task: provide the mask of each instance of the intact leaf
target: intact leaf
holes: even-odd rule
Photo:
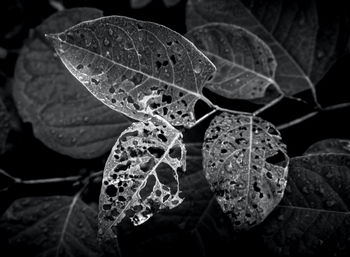
[[[224,113],[214,118],[205,134],[205,139],[203,147],[203,165],[206,176],[212,190],[215,194],[220,205],[223,210],[230,218],[235,229],[240,230],[247,229],[262,222],[267,216],[277,205],[282,199],[287,180],[288,165],[289,159],[286,153],[286,146],[282,143],[280,134],[273,125],[257,117]]]
[[[346,154],[350,154],[350,140],[346,139],[345,139],[329,138],[331,139],[327,139],[319,141],[310,146],[305,152],[304,155],[316,154],[325,153],[331,153]]]
[[[2,217],[0,225],[1,230],[6,234],[12,255],[15,256],[50,256],[99,256],[99,249],[96,237],[97,231],[97,213],[78,198],[78,196],[73,197],[65,196],[52,196],[50,197],[36,197],[22,198],[15,201],[6,211]]]
[[[178,171],[185,171],[186,165],[185,159],[186,155],[186,150],[181,140],[182,135],[179,131],[157,119],[151,121],[145,122],[134,123],[121,134],[112,150],[105,167],[100,197],[99,230],[99,236],[109,239],[115,236],[113,229],[126,217],[130,218],[134,225],[139,225],[145,222],[156,212],[161,209],[167,208],[171,209],[179,205],[184,200],[179,196],[180,190],[179,191]]]
[[[260,98],[264,96],[267,87],[272,84],[275,84],[274,77],[277,64],[270,48],[259,38],[250,32],[240,27],[233,25],[221,23],[210,23],[202,26],[196,27],[187,33],[186,37],[192,41],[213,62],[217,69],[215,74],[212,79],[205,84],[206,87],[217,94],[228,98],[249,99]]]
[[[234,0],[189,0],[187,6],[187,29],[191,29],[209,22],[220,22],[238,25],[254,33],[270,47],[278,63],[275,79],[286,95],[294,95],[306,89],[314,89],[315,85],[333,65],[338,57],[344,53],[345,46],[349,36],[348,8],[343,8],[339,5],[324,4],[320,1],[282,1],[276,0],[272,1]]]
[[[345,154],[318,154],[307,156],[296,157],[291,159],[289,172],[288,183],[285,195],[281,203],[271,215],[263,224],[262,231],[263,232],[264,246],[268,248],[270,253],[286,256],[348,256],[350,249],[349,245],[350,229],[350,156]]]
[[[130,4],[131,8],[137,9],[145,7],[147,5],[153,1],[151,0],[130,0]]]
[[[173,125],[190,127],[195,123],[194,106],[198,99],[206,100],[202,94],[202,89],[207,78],[215,69],[214,65],[189,41],[177,33],[161,25],[149,22],[138,21],[130,18],[118,16],[110,16],[80,23],[61,33],[47,35],[67,69],[98,99],[111,108],[139,121],[145,121],[151,116],[160,115]]]
[[[0,96],[0,154],[4,153],[6,149],[6,143],[9,132],[11,127],[10,122],[10,116],[5,105]]]
[[[65,68],[52,51],[44,38],[44,33],[60,31],[81,21],[101,16],[101,11],[90,8],[76,8],[55,13],[41,24],[24,44],[17,62],[13,87],[13,96],[20,114],[23,120],[32,124],[35,136],[50,148],[60,153],[76,158],[91,158],[100,156],[111,148],[120,132],[131,123],[126,117],[111,110],[99,102],[84,89]]]

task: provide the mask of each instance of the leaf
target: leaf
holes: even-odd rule
[[[282,198],[287,181],[288,166],[289,158],[286,153],[286,146],[282,143],[280,134],[273,125],[257,117],[224,113],[214,118],[205,134],[205,139],[203,147],[203,166],[206,177],[210,185],[211,189],[215,194],[219,204],[223,210],[231,220],[235,230],[243,230],[248,229],[262,222],[273,209],[275,208]]]
[[[293,95],[310,88],[314,90],[315,86],[343,53],[345,48],[345,42],[349,36],[349,28],[347,7],[342,9],[342,5],[334,5],[324,4],[319,1],[276,1],[224,0],[189,0],[187,6],[187,18],[186,22],[188,30],[210,22],[220,22],[232,24],[245,28],[258,36],[270,47],[278,63],[275,80],[286,95]]]
[[[10,121],[10,116],[5,105],[0,96],[0,154],[2,154],[5,152],[6,148],[6,143],[11,126]]]
[[[58,55],[69,71],[97,98],[109,107],[134,119],[141,121],[148,120],[149,116],[160,115],[173,125],[190,127],[194,125],[196,119],[194,115],[194,106],[198,99],[207,100],[202,94],[203,85],[207,78],[215,69],[214,65],[189,41],[177,33],[161,25],[149,22],[138,21],[130,18],[118,16],[109,16],[78,24],[61,33],[47,35]]]
[[[179,187],[178,172],[186,170],[186,150],[181,140],[182,134],[171,126],[167,125],[157,118],[151,121],[145,122],[134,123],[121,134],[112,150],[105,167],[100,197],[99,230],[99,235],[102,239],[106,238],[109,239],[115,237],[114,228],[126,217],[130,218],[134,225],[139,225],[145,222],[155,213],[159,210],[166,208],[172,209],[180,204],[183,200],[179,195],[180,192]]]
[[[0,225],[1,229],[7,236],[8,241],[11,247],[11,252],[12,256],[28,256],[98,256],[99,252],[98,244],[96,239],[97,227],[97,213],[78,198],[78,196],[73,197],[65,196],[51,196],[49,197],[31,197],[18,199],[8,208],[2,217]]]
[[[207,82],[204,86],[212,91],[224,97],[234,99],[251,99],[263,97],[268,86],[275,83],[274,78],[277,63],[269,47],[259,38],[250,32],[240,27],[233,25],[221,23],[210,23],[195,28],[188,32],[185,36],[195,44],[214,64],[218,68],[212,79]]]
[[[108,151],[113,145],[119,133],[131,123],[127,118],[111,110],[99,102],[85,90],[64,67],[58,58],[54,56],[44,37],[44,32],[55,32],[60,31],[81,21],[101,16],[101,11],[90,8],[75,8],[56,13],[43,22],[28,39],[22,49],[16,67],[13,88],[13,95],[16,105],[23,120],[32,124],[35,136],[50,148],[60,153],[76,158],[82,158],[87,159],[97,157]]]
[[[292,158],[290,164],[288,183],[285,195],[281,203],[266,221],[264,222],[262,227],[264,244],[269,250],[271,255],[276,254],[286,256],[348,256],[350,250],[348,242],[350,227],[350,155],[326,153]]]
[[[185,145],[187,150],[186,159],[186,173],[179,173],[180,189],[184,200],[180,206],[166,211],[161,211],[151,219],[143,225],[134,227],[125,223],[121,223],[118,230],[121,249],[124,256],[164,256],[165,251],[168,256],[213,256],[223,254],[231,249],[232,228],[228,219],[221,210],[215,199],[204,176],[202,169],[202,163],[201,144],[194,143],[190,143]]]
[[[131,8],[136,9],[142,8],[146,6],[152,2],[152,0],[130,0],[130,4]]]
[[[331,139],[327,139],[319,141],[310,146],[305,152],[304,155],[318,154],[325,153],[331,153],[346,154],[350,154],[350,142],[348,139],[344,139],[330,138]]]

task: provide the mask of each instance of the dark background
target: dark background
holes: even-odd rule
[[[33,136],[31,124],[22,124],[22,130],[11,132],[9,141],[13,147],[0,157],[0,167],[15,176],[27,179],[70,176],[79,174],[93,170],[102,170],[108,153],[99,158],[88,160],[77,160],[59,154],[49,149]],[[0,46],[8,51],[5,58],[0,59],[0,87],[5,87],[13,77],[15,64],[20,50],[31,29],[37,26],[45,19],[56,11],[50,4],[48,0],[10,0],[0,2]],[[350,139],[350,124],[349,120],[350,107],[323,113],[300,124],[282,131],[283,140],[288,147],[288,152],[291,157],[300,155],[313,143],[322,139],[331,138],[341,138]],[[93,7],[103,10],[104,15],[121,15],[162,24],[182,34],[186,33],[185,18],[185,12],[186,0],[181,1],[176,7],[166,8],[161,0],[154,0],[147,6],[141,9],[131,9],[128,0],[115,0],[109,1],[95,0],[67,0],[62,2],[66,8],[77,7]],[[317,86],[318,95],[321,105],[326,106],[343,102],[350,102],[349,88],[350,84],[349,74],[350,60],[350,55],[348,54],[342,57],[324,77]],[[9,191],[0,193],[0,215],[4,212],[11,202],[19,197],[64,194],[74,194],[76,188],[68,182],[68,184],[12,187]],[[308,100],[312,103],[308,105],[289,100],[285,100],[268,111],[264,112],[261,116],[276,125],[292,120],[313,110],[312,99],[308,91],[297,96]],[[250,109],[252,105],[239,101],[229,101],[215,96],[206,91],[205,92],[210,98],[221,105],[235,109]],[[186,133],[186,141],[201,141],[203,134],[209,123],[209,119]],[[88,201],[97,202],[99,188],[97,184],[87,197]],[[0,178],[0,182],[4,182],[4,178]]]

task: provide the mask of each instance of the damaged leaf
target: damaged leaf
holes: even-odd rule
[[[319,141],[310,146],[305,152],[304,155],[316,154],[325,153],[331,153],[346,154],[350,154],[350,140],[346,139],[345,139],[329,138],[331,139],[327,139]]]
[[[219,22],[237,25],[246,29],[258,36],[270,47],[278,63],[275,80],[286,95],[294,95],[307,89],[315,90],[315,86],[344,52],[346,48],[346,43],[349,37],[349,26],[347,8],[340,5],[332,5],[318,1],[282,1],[276,0],[272,1],[254,0],[188,0],[187,5],[187,18],[186,22],[188,30],[212,22]]]
[[[225,213],[230,217],[235,230],[241,230],[248,229],[262,222],[267,216],[277,205],[282,199],[287,180],[288,165],[289,159],[286,152],[286,146],[282,143],[280,134],[273,125],[257,117],[224,113],[214,118],[205,134],[205,140],[203,146],[203,165],[206,176],[212,190],[215,194],[219,204]]]
[[[97,222],[96,224],[97,213],[78,198],[78,196],[73,197],[65,196],[52,196],[50,197],[36,197],[22,198],[15,201],[6,211],[3,215],[0,222],[0,228],[2,232],[8,240],[11,252],[15,256],[21,256],[25,252],[27,256],[78,256],[99,256],[99,247],[96,239],[97,229]]]
[[[346,154],[338,154],[328,153],[326,154],[317,154],[292,158],[290,164],[288,183],[284,197],[280,204],[262,225],[262,231],[263,245],[267,248],[271,255],[295,256],[348,256],[349,251],[350,223],[350,156]]]
[[[234,99],[251,99],[264,97],[267,87],[276,84],[274,80],[275,72],[277,64],[274,56],[270,48],[260,39],[255,35],[248,31],[240,27],[233,25],[221,23],[209,23],[202,26],[196,27],[187,33],[186,37],[194,43],[213,62],[217,69],[212,79],[205,83],[205,87],[218,94],[224,97]]]
[[[155,213],[161,209],[167,208],[171,209],[179,205],[183,200],[180,196],[178,173],[180,171],[185,171],[186,165],[186,150],[182,141],[182,134],[171,126],[167,125],[162,121],[155,118],[147,122],[134,123],[121,134],[112,150],[105,167],[100,197],[99,230],[99,236],[102,238],[111,238],[116,235],[113,230],[125,218],[129,218],[134,225],[139,225],[145,222]]]
[[[95,97],[111,108],[132,118],[141,121],[149,120],[149,116],[160,115],[173,125],[190,127],[194,125],[196,119],[194,115],[194,107],[198,99],[207,100],[202,94],[202,89],[207,78],[214,72],[215,68],[208,58],[203,54],[189,41],[177,33],[161,25],[149,22],[138,21],[134,19],[120,16],[110,16],[80,23],[61,33],[47,35],[58,55],[67,68]]]
[[[61,31],[75,24],[84,20],[98,17],[102,15],[100,10],[89,8],[75,8],[56,13],[43,22],[28,39],[22,49],[16,65],[15,76],[13,86],[13,96],[18,110],[23,120],[32,124],[35,136],[50,148],[60,153],[76,158],[90,159],[106,153],[113,145],[120,132],[131,123],[126,117],[111,110],[91,96],[80,83],[76,81],[54,54],[44,37],[44,33]]]

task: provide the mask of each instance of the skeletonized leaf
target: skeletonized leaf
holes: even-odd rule
[[[217,94],[228,98],[251,99],[263,97],[268,86],[275,83],[274,77],[277,64],[270,48],[260,39],[255,35],[248,31],[240,27],[233,25],[221,23],[210,23],[202,26],[196,27],[187,33],[186,37],[192,41],[199,49],[203,51],[216,66],[217,70],[213,78],[205,84],[206,87]]]
[[[179,205],[183,199],[179,196],[180,190],[179,191],[178,171],[185,170],[186,166],[186,150],[181,140],[182,135],[179,131],[157,119],[151,121],[145,122],[134,123],[121,134],[112,150],[105,167],[100,197],[99,230],[99,235],[102,239],[106,238],[109,239],[115,236],[113,229],[126,217],[130,218],[134,225],[139,225],[145,222],[156,212],[160,209],[168,208],[170,209]]]
[[[17,60],[13,88],[13,96],[20,115],[24,121],[32,124],[35,136],[50,148],[60,153],[76,158],[88,159],[100,156],[110,150],[121,131],[131,123],[128,118],[111,110],[94,98],[66,69],[59,59],[55,57],[52,50],[44,38],[44,33],[61,31],[81,21],[98,17],[102,15],[102,11],[92,8],[75,8],[56,13],[43,22],[35,31],[25,43]]]
[[[80,23],[61,33],[47,35],[67,69],[98,99],[111,108],[139,121],[147,120],[150,115],[160,115],[173,125],[182,125],[190,127],[195,123],[194,106],[198,99],[206,100],[201,92],[207,77],[214,72],[215,66],[191,42],[177,33],[161,25],[149,22],[138,21],[130,18],[117,16],[110,16]]]
[[[191,29],[209,22],[220,22],[238,25],[254,33],[270,47],[278,63],[275,79],[285,94],[293,95],[304,90],[312,88],[326,73],[332,66],[338,57],[344,53],[345,44],[349,36],[349,23],[345,20],[348,19],[347,8],[343,8],[339,5],[324,4],[320,1],[284,1],[276,0],[272,1],[254,0],[189,0],[187,6],[187,29]]]
[[[6,148],[6,143],[9,131],[10,131],[10,116],[5,105],[0,96],[0,154],[4,153]]]
[[[186,157],[186,173],[180,173],[179,177],[181,194],[185,199],[180,206],[171,210],[161,211],[151,219],[140,227],[135,227],[129,224],[121,223],[118,230],[119,234],[119,240],[122,252],[129,256],[164,256],[165,251],[172,256],[217,256],[228,252],[232,246],[231,242],[233,229],[230,225],[230,221],[221,210],[210,189],[202,170],[202,154],[201,152],[202,144],[192,143],[186,144],[186,148],[187,152]]]
[[[220,205],[223,210],[230,218],[235,230],[247,229],[262,222],[267,216],[277,205],[282,199],[287,180],[288,166],[289,158],[286,153],[286,147],[281,141],[281,137],[279,133],[273,125],[257,117],[224,113],[214,118],[205,134],[205,139],[203,147],[203,165],[206,176],[212,190],[215,194]]]
[[[346,139],[345,139],[329,138],[331,139],[327,139],[319,141],[310,146],[305,152],[304,155],[316,154],[325,153],[331,153],[346,154],[350,154],[350,140]]]
[[[268,248],[271,255],[295,256],[348,256],[350,249],[349,245],[350,229],[350,156],[346,154],[336,154],[328,153],[326,154],[317,154],[292,158],[290,164],[288,183],[285,195],[281,203],[276,209],[262,225],[262,231],[263,245]]]
[[[130,4],[131,8],[137,9],[142,8],[146,6],[153,1],[151,0],[130,0]]]
[[[30,256],[36,257],[41,256],[99,256],[99,249],[96,237],[97,231],[97,213],[83,202],[77,197],[59,196],[52,196],[50,197],[42,197],[22,198],[15,201],[7,210],[1,218],[0,227],[3,233],[5,233],[11,248],[11,253],[15,256]]]

